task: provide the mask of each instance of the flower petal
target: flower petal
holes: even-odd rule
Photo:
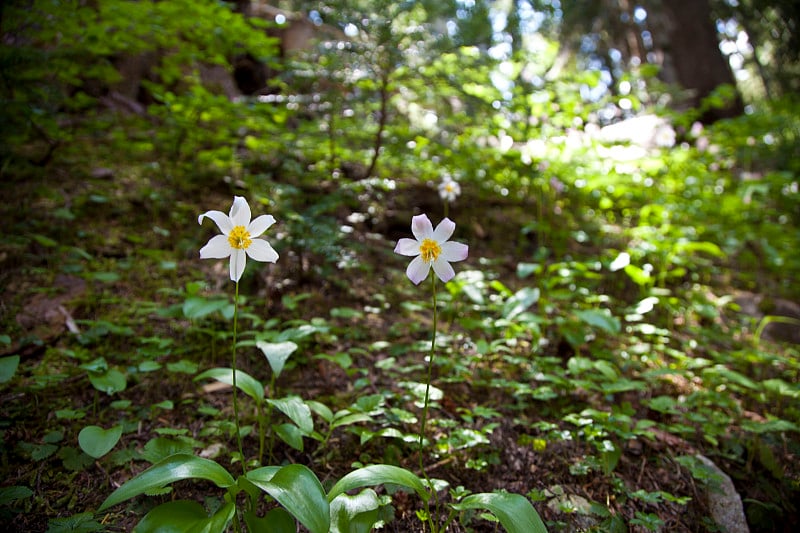
[[[223,234],[227,235],[233,229],[233,224],[229,217],[222,212],[217,210],[211,210],[198,216],[198,223],[202,224],[203,219],[207,217],[212,219],[216,224]]]
[[[445,218],[438,224],[434,232],[432,238],[440,244],[440,245],[446,241],[451,237],[454,232],[456,226],[455,223],[448,218]]]
[[[230,264],[230,277],[232,281],[238,282],[240,279],[245,269],[246,263],[246,252],[242,249],[232,249]]]
[[[275,263],[279,257],[278,254],[266,240],[256,238],[252,240],[250,245],[246,250],[247,255],[253,259],[258,261],[265,262]]]
[[[251,238],[257,237],[264,233],[268,228],[276,222],[274,217],[271,215],[262,215],[251,221],[246,229],[250,234]]]
[[[217,235],[212,237],[204,247],[200,249],[200,259],[220,259],[225,258],[231,255],[232,248],[226,236],[224,235]]]
[[[420,255],[413,260],[411,262],[407,268],[406,274],[413,283],[417,285],[426,278],[430,270],[430,263],[424,261]]]
[[[251,210],[245,198],[236,196],[230,211],[230,217],[234,226],[243,226],[246,228],[249,226],[251,218]]]
[[[441,249],[442,251],[440,257],[441,258],[449,262],[454,262],[461,261],[467,258],[468,254],[468,245],[456,242],[449,241],[441,244]]]
[[[421,215],[413,216],[411,226],[414,237],[420,242],[427,238],[431,238],[433,231],[432,225],[427,215],[423,214]]]
[[[414,239],[406,238],[401,238],[398,242],[394,251],[395,253],[406,256],[415,256],[421,254],[420,247],[420,243]]]
[[[455,272],[451,265],[445,260],[441,256],[432,263],[433,269],[436,274],[443,282],[447,282],[455,276]]]

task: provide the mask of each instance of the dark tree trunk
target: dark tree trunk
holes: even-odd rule
[[[663,47],[667,56],[662,74],[667,82],[676,83],[691,93],[687,104],[695,108],[699,107],[701,101],[721,85],[729,84],[735,87],[735,80],[730,66],[720,50],[715,24],[712,18],[708,0],[664,0],[661,4],[666,20],[666,42]],[[707,110],[700,119],[704,122],[709,123],[719,119],[739,116],[743,111],[743,103],[737,91],[736,98],[725,107]]]

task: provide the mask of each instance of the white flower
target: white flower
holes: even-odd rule
[[[222,233],[211,238],[207,244],[200,250],[200,259],[222,259],[230,256],[230,279],[238,283],[244,271],[247,255],[255,260],[265,262],[276,262],[279,257],[277,253],[267,241],[257,238],[276,222],[272,215],[262,215],[251,221],[251,210],[246,200],[242,197],[235,197],[229,215],[213,210],[200,215],[197,222],[201,224],[206,216],[214,221]]]
[[[406,271],[406,275],[414,284],[418,284],[427,277],[431,267],[439,278],[445,283],[450,280],[456,275],[450,263],[466,259],[468,252],[468,245],[448,241],[455,229],[455,223],[447,218],[443,219],[434,230],[428,216],[424,215],[413,216],[411,228],[415,239],[402,238],[398,241],[394,252],[406,256],[416,256],[409,265]]]
[[[461,194],[461,189],[459,183],[447,175],[440,183],[438,187],[439,195],[443,201],[452,202]]]

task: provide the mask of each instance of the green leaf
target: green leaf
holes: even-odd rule
[[[209,299],[201,297],[190,297],[185,300],[182,307],[182,310],[185,317],[191,320],[196,320],[204,317],[222,309],[229,305],[228,299]]]
[[[190,443],[173,439],[161,437],[157,437],[149,440],[145,445],[142,455],[144,459],[154,464],[172,455],[179,454],[192,454],[193,449]]]
[[[307,466],[296,464],[290,464],[274,472],[268,480],[264,480],[264,474],[270,475],[270,472],[259,469],[248,473],[244,476],[252,483],[266,492],[282,505],[288,512],[313,533],[328,533],[330,526],[330,507],[323,488],[315,474]]]
[[[427,501],[431,495],[420,478],[406,469],[390,465],[379,464],[360,468],[344,476],[332,487],[328,495],[328,500],[331,501],[339,495],[353,489],[374,486],[388,483],[405,487],[415,491],[423,500]]]
[[[341,416],[340,417],[338,412],[337,415],[331,423],[329,428],[333,429],[338,427],[357,423],[362,422],[367,422],[372,421],[372,417],[365,413],[352,413]]]
[[[314,429],[311,411],[302,399],[296,396],[279,399],[269,399],[267,401],[286,415],[306,434],[310,434]]]
[[[297,529],[295,520],[289,512],[279,506],[267,512],[263,518],[257,516],[253,511],[246,511],[244,515],[245,523],[249,532],[254,533],[296,533]]]
[[[330,533],[369,533],[380,516],[378,509],[380,504],[377,494],[371,489],[367,488],[353,496],[342,493],[332,500],[330,505],[331,523]]]
[[[508,533],[547,533],[547,529],[536,511],[528,499],[518,494],[498,492],[496,493],[482,493],[469,495],[457,504],[453,504],[453,508],[458,510],[477,509],[486,509],[492,512],[499,520]]]
[[[286,424],[272,425],[273,429],[279,438],[295,449],[302,452],[304,449],[303,437],[307,435],[307,434],[303,432],[294,424],[284,423]]]
[[[117,443],[121,438],[123,427],[119,425],[106,430],[98,426],[85,426],[80,432],[78,438],[78,442],[81,449],[88,455],[96,459],[105,456]]]
[[[0,383],[4,383],[10,380],[16,372],[20,361],[20,355],[14,355],[12,356],[4,357],[0,358]]]
[[[613,316],[606,310],[578,310],[574,312],[580,320],[589,325],[603,330],[611,334],[616,334],[620,332],[621,326],[619,319]]]
[[[265,355],[269,363],[272,370],[276,377],[280,376],[286,362],[290,356],[299,346],[295,343],[290,341],[275,343],[271,343],[263,341],[259,341],[255,344]]]
[[[234,503],[228,503],[220,508],[213,516],[209,517],[205,509],[198,502],[185,500],[166,502],[156,507],[146,514],[144,518],[138,523],[135,529],[135,533],[184,533],[217,532],[225,531],[235,512],[235,507]]]
[[[61,459],[65,468],[72,471],[81,471],[85,469],[93,463],[94,459],[82,451],[70,446],[64,446],[58,450],[57,456]]]
[[[95,520],[92,512],[85,512],[64,518],[55,518],[48,521],[48,526],[47,533],[68,533],[101,531],[105,528]]]
[[[54,444],[35,444],[24,442],[22,442],[18,445],[29,454],[32,460],[37,461],[43,460],[53,455],[58,450],[58,446]]]
[[[210,481],[223,488],[233,485],[235,481],[231,475],[221,466],[214,461],[186,454],[176,454],[166,458],[125,483],[111,494],[101,505],[98,510],[102,511],[117,504],[139,495],[149,490],[159,488],[179,480],[196,478]]]
[[[112,368],[102,374],[89,373],[89,380],[96,389],[109,395],[124,391],[127,385],[126,380],[126,376],[118,370]]]
[[[0,488],[0,506],[5,506],[15,501],[27,498],[34,494],[30,488],[23,486],[11,486]]]
[[[775,378],[777,379],[768,379],[763,381],[762,384],[767,391],[796,399],[800,399],[800,387],[790,384],[785,381]]]
[[[525,287],[516,292],[505,302],[502,313],[503,318],[512,319],[526,310],[532,305],[538,301],[540,296],[540,290],[537,288],[533,288]]]
[[[264,388],[263,384],[248,374],[237,369],[236,372],[236,384],[237,388],[255,400],[257,404],[262,404],[264,397]],[[194,381],[211,378],[223,383],[233,385],[233,369],[217,367],[205,371],[194,378]]]

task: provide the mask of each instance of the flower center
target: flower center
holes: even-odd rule
[[[250,233],[246,230],[244,226],[235,226],[228,235],[228,240],[232,248],[239,249],[246,249],[250,246],[252,241],[250,237]]]
[[[454,192],[455,188],[455,186],[451,183],[447,183],[445,186],[445,190],[448,192]]]
[[[439,244],[435,241],[431,239],[424,239],[420,246],[420,250],[422,258],[425,262],[429,263],[437,259],[441,252],[441,248]]]

